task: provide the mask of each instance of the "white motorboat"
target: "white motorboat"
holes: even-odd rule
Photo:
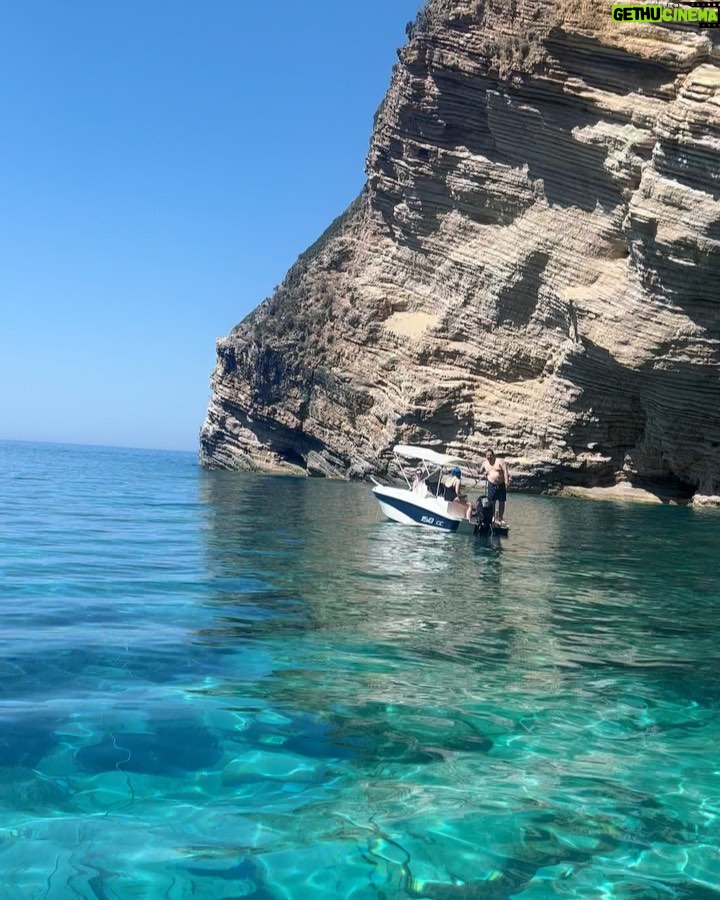
[[[449,531],[456,531],[462,522],[467,521],[463,506],[443,498],[443,478],[447,470],[456,467],[469,467],[465,460],[427,448],[404,445],[396,445],[392,450],[398,459],[406,487],[384,485],[375,480],[373,491],[382,511],[389,519],[405,524],[419,525]],[[481,515],[467,523],[476,531],[491,530],[507,535],[507,528],[491,525],[492,511],[489,516]],[[408,466],[407,461],[412,461],[414,465]]]

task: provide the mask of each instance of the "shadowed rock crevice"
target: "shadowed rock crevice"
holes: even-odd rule
[[[507,323],[517,326],[523,326],[528,324],[538,305],[540,292],[542,285],[542,276],[549,259],[548,254],[542,251],[534,251],[529,256],[520,270],[517,281],[509,283],[502,288],[498,298],[498,317],[501,322]]]

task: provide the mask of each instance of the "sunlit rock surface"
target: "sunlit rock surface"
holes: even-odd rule
[[[720,488],[720,34],[710,28],[610,22],[610,0],[433,0],[410,29],[387,95],[376,115],[363,194],[291,268],[278,290],[218,344],[211,400],[201,434],[200,462],[206,466],[358,477],[386,470],[395,442],[433,444],[475,459],[489,444],[506,455],[520,485],[538,490],[566,485],[662,484],[707,505]]]

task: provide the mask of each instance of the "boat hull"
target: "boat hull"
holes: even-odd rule
[[[382,486],[377,486],[372,489],[383,513],[390,519],[401,523],[422,526],[450,532],[456,531],[463,518],[453,514],[448,508],[448,502],[434,496],[422,497],[406,489]]]

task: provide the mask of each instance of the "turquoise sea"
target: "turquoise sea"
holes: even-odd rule
[[[707,898],[720,895],[720,591],[718,584],[720,514],[673,507],[611,504],[512,495],[507,506],[512,536],[492,545],[467,535],[440,534],[383,521],[367,485],[201,471],[193,454],[0,442],[0,897],[57,900],[254,900],[457,898]]]

